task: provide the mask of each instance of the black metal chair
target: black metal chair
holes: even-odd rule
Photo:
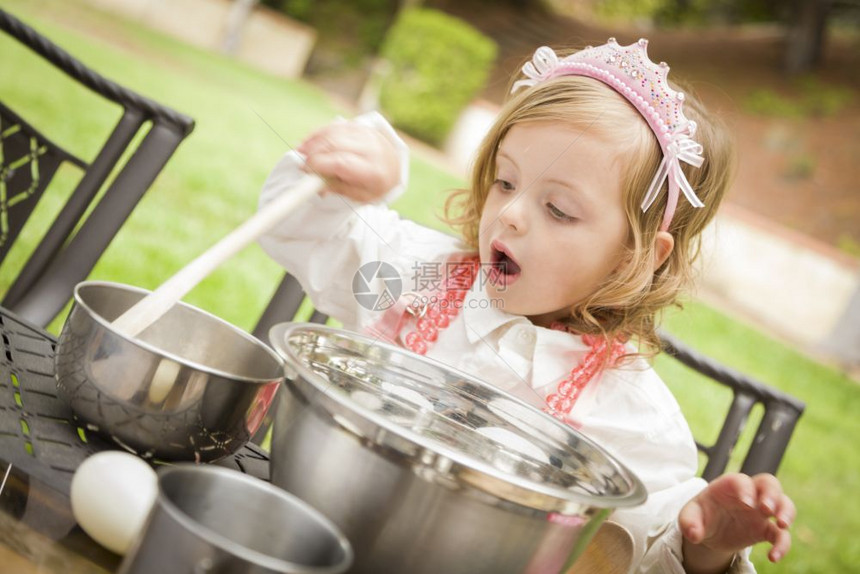
[[[272,326],[282,322],[297,320],[297,316],[306,296],[297,279],[288,273],[286,273],[274,293],[259,319],[252,332],[253,336],[265,342],[269,341],[268,333]],[[273,423],[274,407],[266,415],[256,434],[251,439],[254,444],[261,444]],[[305,321],[324,325],[328,319],[327,315],[313,308],[312,314]]]
[[[756,404],[763,405],[764,413],[748,451],[744,456],[740,471],[750,475],[765,472],[776,473],[796,425],[805,408],[805,404],[800,400],[729,368],[698,352],[667,333],[661,331],[660,336],[665,353],[690,368],[731,389],[733,398],[717,440],[710,446],[697,441],[697,447],[708,459],[701,476],[710,481],[724,473],[727,469],[730,458]],[[268,341],[268,330],[278,322],[293,320],[305,296],[298,281],[287,273],[262,315],[254,331],[254,335]],[[315,310],[308,321],[322,324],[327,320],[327,316]],[[265,430],[255,439],[260,440],[270,425],[270,419],[264,426]]]
[[[22,264],[2,301],[3,306],[35,324],[44,326],[60,313],[71,297],[75,285],[86,278],[112,239],[183,139],[190,134],[194,126],[192,119],[131,91],[103,77],[6,11],[0,8],[0,29],[58,69],[70,79],[104,98],[107,110],[115,114],[117,104],[123,109],[120,119],[94,159],[90,163],[61,148],[0,101],[0,217],[2,221],[0,240],[0,263],[4,262],[9,251],[52,179],[58,167],[65,162],[80,168],[84,173],[54,221]]]
[[[764,472],[776,474],[795,427],[806,406],[798,399],[731,369],[696,351],[667,333],[659,333],[665,353],[684,365],[731,389],[733,397],[721,429],[715,442],[708,446],[697,441],[697,447],[708,458],[701,477],[711,481],[725,472],[740,435],[750,418],[751,413],[756,404],[762,404],[764,412],[748,450],[744,456],[740,468],[741,472],[751,475]]]
[[[290,274],[286,273],[257,322],[252,334],[262,341],[268,341],[268,333],[272,326],[278,323],[295,320],[299,310],[306,297],[299,282]],[[323,324],[328,320],[328,316],[314,309],[307,322]]]

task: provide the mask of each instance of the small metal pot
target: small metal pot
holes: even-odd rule
[[[257,430],[283,378],[283,362],[269,347],[243,331],[205,312],[185,304],[178,304],[137,337],[127,337],[112,329],[112,321],[146,295],[147,291],[124,285],[104,282],[83,282],[76,286],[73,306],[59,337],[55,361],[58,392],[89,431],[96,431],[128,450],[145,458],[207,462],[230,455],[242,447]]]
[[[281,324],[269,331],[272,344],[286,361],[288,391],[277,399],[271,458],[272,482],[308,502],[338,524],[353,546],[356,558],[351,573],[472,574],[476,572],[550,574],[569,568],[613,508],[639,505],[647,497],[642,483],[610,455],[570,427],[490,385],[431,360],[359,335],[318,325]]]
[[[216,574],[339,574],[346,571],[353,559],[350,544],[331,521],[299,499],[267,483],[239,472],[213,465],[180,465],[159,469],[159,492],[142,534],[126,555],[119,569],[119,574],[185,573]]]

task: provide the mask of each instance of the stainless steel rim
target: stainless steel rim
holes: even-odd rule
[[[343,553],[343,560],[336,565],[319,567],[301,564],[280,559],[249,548],[230,539],[203,525],[189,516],[183,511],[159,489],[156,504],[161,504],[162,508],[175,520],[190,532],[194,533],[213,545],[255,565],[282,572],[300,572],[304,574],[333,574],[343,571],[345,567],[352,563],[353,555],[351,544],[333,523],[321,513],[300,499],[281,489],[244,474],[223,467],[185,464],[159,468],[159,482],[166,476],[191,472],[220,475],[253,488],[266,492],[290,502],[324,526],[335,538]]]
[[[104,281],[84,281],[76,285],[74,291],[75,304],[85,308],[91,318],[107,330],[131,344],[154,354],[168,358],[178,363],[218,377],[228,378],[236,381],[256,384],[272,382],[272,379],[265,379],[244,376],[213,368],[175,354],[134,337],[130,337],[113,329],[111,323],[94,310],[82,297],[80,290],[90,287],[108,287],[124,291],[145,294],[150,294],[148,290],[119,283]],[[180,301],[177,305],[202,315],[213,321],[225,326],[241,337],[258,347],[275,360],[278,365],[283,369],[284,362],[280,355],[263,342],[228,322],[204,310]]]
[[[637,506],[646,500],[647,493],[643,484],[629,469],[598,445],[583,435],[576,433],[582,440],[603,455],[625,481],[629,488],[625,494],[596,496],[556,486],[541,484],[512,474],[508,474],[470,456],[387,420],[370,410],[335,393],[326,393],[327,383],[322,377],[304,365],[287,343],[288,336],[297,331],[317,333],[343,337],[347,336],[399,354],[408,353],[401,348],[358,334],[330,327],[307,323],[282,323],[272,327],[269,333],[271,344],[287,363],[287,370],[295,369],[296,375],[315,388],[325,400],[332,401],[348,411],[353,411],[376,426],[420,447],[444,456],[467,472],[477,473],[496,483],[497,489],[487,489],[490,493],[503,499],[544,511],[566,512],[571,503],[602,508]],[[499,389],[432,359],[421,357],[421,361],[428,361],[447,371],[455,372],[460,376],[483,387],[491,387],[493,391],[514,402],[521,403],[519,399]],[[566,433],[572,432],[566,425],[547,415],[539,413]],[[510,491],[510,484],[522,491],[523,496],[502,496],[498,493]],[[535,502],[535,494],[545,497],[544,504],[530,504],[522,501]]]

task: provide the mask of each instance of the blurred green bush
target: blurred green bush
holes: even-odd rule
[[[391,0],[260,0],[262,4],[315,28],[318,34],[317,43],[329,51],[339,55],[348,68],[362,65],[366,57],[374,55],[378,51],[388,29],[398,11],[398,3]]]
[[[465,22],[435,10],[418,8],[405,10],[390,29],[383,44],[381,55],[388,64],[388,72],[381,84],[379,100],[382,111],[396,127],[424,141],[437,146],[442,143],[462,110],[485,84],[496,56],[497,46],[493,41]]]

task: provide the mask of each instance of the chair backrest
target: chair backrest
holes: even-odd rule
[[[796,398],[729,368],[691,348],[663,331],[660,336],[665,353],[693,370],[706,376],[716,383],[729,387],[734,395],[718,436],[714,444],[706,445],[697,441],[697,447],[708,458],[701,476],[707,480],[712,480],[725,472],[731,456],[756,404],[762,404],[764,411],[754,436],[741,464],[740,471],[750,475],[765,472],[776,474],[794,429],[805,408],[805,404]]]
[[[4,262],[9,251],[60,165],[67,162],[82,169],[83,175],[52,223],[22,264],[2,301],[2,305],[35,324],[45,326],[60,312],[71,297],[75,285],[86,278],[125,220],[181,142],[194,128],[193,120],[104,78],[6,11],[0,8],[0,29],[58,69],[68,77],[106,100],[106,112],[116,113],[115,103],[122,107],[121,118],[93,160],[87,162],[62,149],[0,101],[0,117],[0,264]]]
[[[269,340],[269,331],[271,327],[279,323],[295,320],[306,295],[297,279],[287,272],[273,294],[252,332],[253,336],[268,344]],[[261,444],[263,440],[269,431],[273,421],[274,409],[272,407],[266,414],[257,432],[251,439],[255,444]],[[314,309],[307,322],[323,324],[327,321],[328,316]]]
[[[268,333],[272,326],[282,322],[294,320],[306,296],[299,282],[290,274],[286,273],[263,312],[252,332],[254,336],[263,341],[268,343]],[[328,320],[328,316],[314,309],[307,322],[323,324]]]

